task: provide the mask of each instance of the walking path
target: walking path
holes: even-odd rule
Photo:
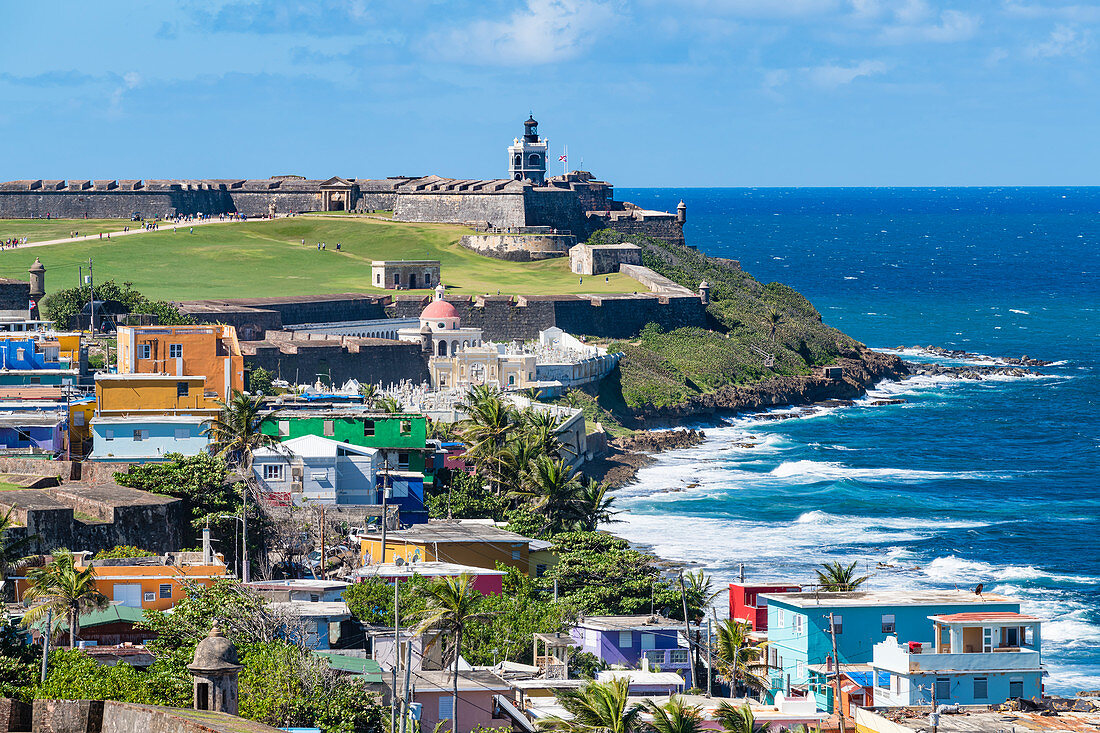
[[[268,218],[252,218],[248,219],[209,219],[189,221],[178,223],[164,222],[159,229],[146,229],[139,225],[127,231],[122,230],[108,233],[104,232],[101,237],[98,233],[58,239],[39,241],[33,241],[18,245],[13,248],[21,250],[27,248],[67,243],[97,241],[107,241],[108,235],[112,238],[117,237],[162,231],[166,231],[168,227],[175,227],[177,230],[212,224],[227,224],[266,221],[273,221]],[[289,215],[283,214],[276,217],[281,218]]]

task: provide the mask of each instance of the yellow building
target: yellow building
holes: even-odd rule
[[[117,370],[119,374],[164,374],[178,376],[204,376],[209,389],[214,391],[219,399],[226,400],[233,390],[244,390],[244,362],[235,330],[232,326],[208,324],[189,326],[138,327],[120,326],[117,330],[118,349]]]
[[[391,563],[400,558],[407,562],[438,561],[495,570],[498,562],[513,567],[526,574],[534,572],[530,562],[530,545],[534,540],[478,520],[432,520],[425,524],[415,525],[408,529],[387,532],[384,555],[382,543],[381,531],[360,537],[363,564]]]
[[[217,393],[205,389],[206,378],[202,376],[175,376],[159,374],[98,374],[95,381],[96,401],[96,416],[101,417],[156,415],[192,415],[209,417],[218,414]]]
[[[536,386],[536,355],[502,344],[488,343],[477,346],[461,347],[450,356],[435,356],[430,359],[430,371],[432,383],[437,389],[453,389],[464,390],[474,385],[492,385],[502,389],[516,390]]]

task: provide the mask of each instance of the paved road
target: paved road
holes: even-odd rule
[[[247,220],[233,219],[220,220],[216,219],[210,219],[186,222],[175,224],[162,221],[160,231],[168,231],[173,227],[184,234],[188,234],[188,228],[213,224],[227,224],[262,221],[270,221],[270,219],[261,219],[256,218]],[[20,249],[66,243],[98,241],[107,241],[107,232],[101,238],[99,234],[80,235],[82,236],[40,241],[34,241],[18,245],[15,249]],[[128,231],[109,232],[111,238],[155,232],[159,230],[147,230],[137,224]],[[277,215],[277,218],[282,218],[287,215]]]

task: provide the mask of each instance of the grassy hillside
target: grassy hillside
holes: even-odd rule
[[[680,405],[690,398],[734,385],[750,385],[772,377],[811,374],[812,367],[833,363],[840,355],[851,355],[862,346],[835,328],[824,325],[820,315],[808,300],[790,287],[777,283],[762,284],[730,261],[710,257],[690,248],[629,235],[626,240],[642,245],[644,264],[694,291],[703,279],[711,285],[710,329],[680,328],[666,333],[652,323],[633,339],[614,342],[611,348],[626,354],[619,368],[619,383],[611,381],[601,386],[599,404],[615,413],[625,408],[636,411]],[[591,241],[606,244],[625,240],[617,232],[603,231],[595,235]]]
[[[30,243],[69,237],[74,230],[81,235],[95,236],[102,233],[121,231],[124,226],[140,226],[140,224],[121,219],[0,219],[0,241],[15,237],[27,237]]]
[[[457,239],[467,231],[459,226],[403,223],[361,218],[304,216],[277,220],[203,225],[190,234],[182,224],[175,233],[169,225],[156,232],[0,252],[0,277],[26,279],[28,267],[38,255],[47,269],[47,289],[54,290],[75,285],[78,266],[93,257],[97,279],[129,283],[149,298],[187,300],[217,297],[247,297],[372,291],[370,265],[373,259],[440,259],[443,281],[454,294],[534,294],[631,292],[640,288],[636,281],[621,275],[580,279],[569,271],[567,257],[523,264],[484,257],[460,246]],[[327,243],[325,252],[315,248],[318,241]],[[0,228],[12,225],[10,221],[0,221]]]

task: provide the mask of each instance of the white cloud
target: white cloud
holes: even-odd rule
[[[922,9],[923,3],[914,3],[910,2],[907,12],[896,16],[899,22],[887,25],[881,30],[880,39],[883,43],[896,44],[919,42],[930,42],[945,43],[967,40],[974,36],[981,23],[980,17],[952,9],[941,11],[938,21],[912,22],[906,21],[920,17],[924,20],[927,16],[919,16]]]
[[[757,19],[789,19],[816,16],[832,13],[841,7],[841,0],[680,0],[679,4],[703,10],[715,14],[731,15]]]
[[[1027,48],[1027,55],[1032,58],[1052,58],[1068,56],[1077,56],[1087,51],[1092,45],[1092,37],[1090,32],[1083,31],[1068,25],[1058,24],[1045,41],[1033,44]]]
[[[1082,23],[1093,23],[1100,22],[1100,5],[1060,5],[1026,4],[1009,0],[1005,4],[1005,9],[1009,14],[1026,18],[1051,18]]]
[[[478,21],[453,31],[429,37],[427,46],[430,50],[442,52],[454,60],[478,63],[551,63],[573,58],[587,47],[614,22],[616,15],[609,3],[596,0],[527,0],[525,6],[503,21]]]
[[[885,73],[889,68],[884,62],[875,60],[866,60],[850,66],[831,64],[802,69],[807,79],[816,86],[824,88],[834,88],[849,84],[861,77],[867,77]]]

